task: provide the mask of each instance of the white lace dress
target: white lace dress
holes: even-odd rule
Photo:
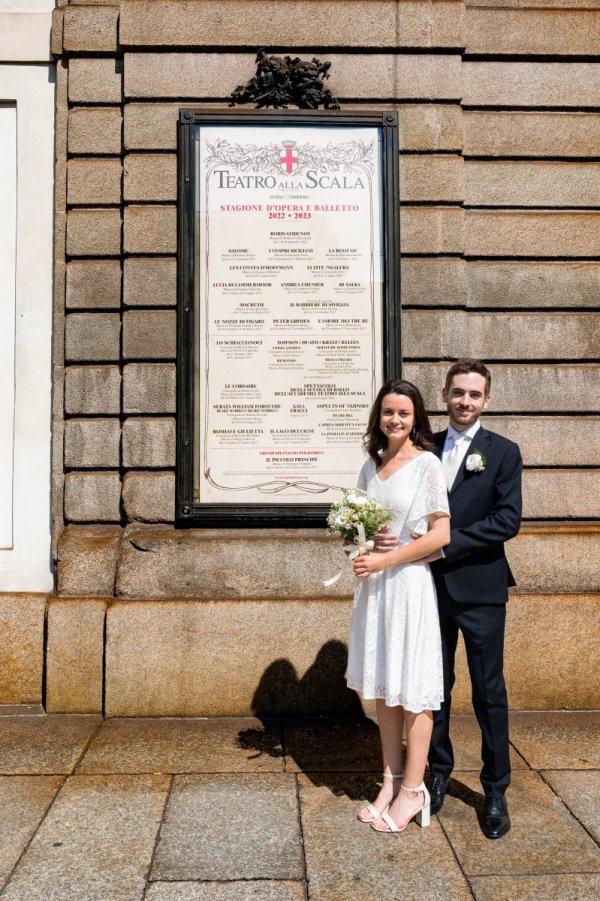
[[[364,699],[383,698],[388,706],[400,705],[412,712],[439,709],[443,698],[443,682],[440,631],[434,582],[429,565],[409,563],[390,567],[365,579],[357,580],[352,616],[347,681],[349,687],[360,692]],[[437,512],[449,513],[447,491],[439,459],[430,452],[423,452],[384,481],[379,480],[372,459],[366,461],[359,474],[358,487],[393,511],[389,529],[399,536],[399,545],[412,541],[411,533],[425,534],[428,526],[427,515]]]

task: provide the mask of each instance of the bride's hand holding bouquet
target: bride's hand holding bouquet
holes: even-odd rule
[[[344,549],[353,563],[356,575],[356,561],[369,559],[369,553],[375,546],[375,538],[390,517],[390,511],[359,489],[348,490],[344,489],[340,500],[331,505],[327,521],[329,533],[339,535],[345,539]],[[380,565],[372,569],[373,573],[382,568],[384,554],[376,554]],[[341,572],[333,579],[323,583],[329,586],[339,579]]]

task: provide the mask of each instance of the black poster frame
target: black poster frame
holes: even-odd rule
[[[208,111],[186,108],[180,110],[178,129],[178,245],[177,350],[177,453],[176,476],[176,526],[204,527],[324,527],[329,504],[302,505],[278,503],[260,504],[203,504],[194,501],[194,442],[200,440],[194,428],[195,392],[194,378],[195,286],[194,256],[195,198],[194,132],[197,125],[273,125],[350,126],[375,127],[381,130],[382,218],[383,265],[382,356],[383,380],[401,376],[401,364],[399,174],[398,120],[395,112],[318,111],[280,110],[238,110]]]

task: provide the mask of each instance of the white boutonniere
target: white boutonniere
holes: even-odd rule
[[[487,458],[480,450],[475,450],[473,453],[467,456],[465,464],[467,471],[479,473],[484,471],[487,463]]]

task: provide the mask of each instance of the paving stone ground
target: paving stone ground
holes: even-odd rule
[[[103,719],[97,716],[47,715],[31,709],[0,708],[0,901],[374,901],[591,901],[600,897],[600,712],[513,713],[511,719],[513,779],[508,797],[514,827],[502,840],[491,842],[480,832],[479,731],[472,716],[456,716],[452,724],[457,764],[444,808],[424,831],[413,822],[400,836],[379,835],[354,818],[359,805],[376,794],[380,767],[377,728],[371,720],[287,719]]]

